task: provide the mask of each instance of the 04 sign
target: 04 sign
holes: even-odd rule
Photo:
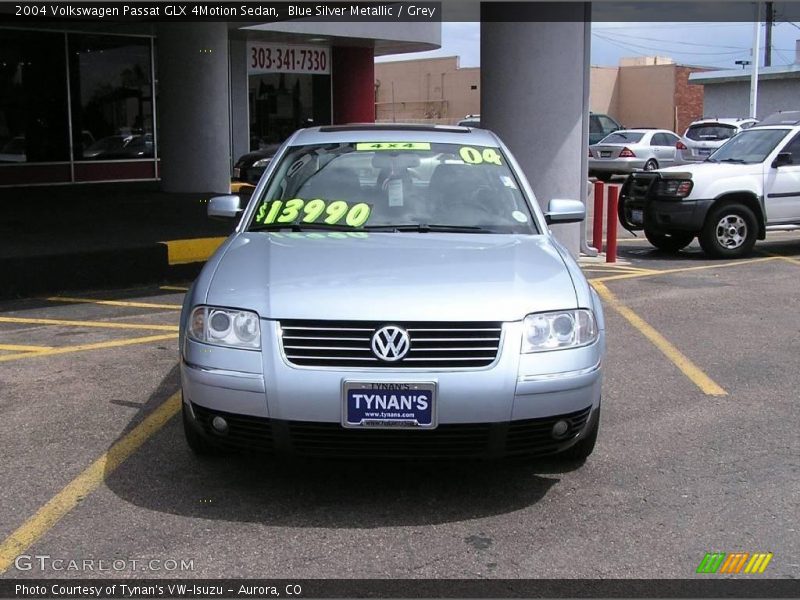
[[[248,46],[248,74],[281,73],[330,74],[330,51],[328,47],[305,45],[296,45],[273,43],[251,42]]]

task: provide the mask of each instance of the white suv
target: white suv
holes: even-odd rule
[[[723,258],[736,258],[750,253],[757,239],[764,239],[768,231],[797,229],[800,224],[800,110],[775,114],[753,127],[742,131],[728,141],[702,163],[672,167],[656,171],[635,173],[629,176],[621,190],[618,217],[628,230],[642,230],[653,245],[665,251],[677,251],[686,246],[697,236],[704,251],[710,255]]]
[[[677,143],[677,158],[682,162],[696,162],[703,161],[728,140],[741,131],[749,128],[759,122],[755,119],[749,118],[704,118],[690,124],[683,136],[683,140]]]

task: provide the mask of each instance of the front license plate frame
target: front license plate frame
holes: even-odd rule
[[[426,430],[435,429],[438,425],[438,383],[434,381],[416,381],[410,382],[396,381],[356,380],[344,379],[341,385],[341,425],[346,428],[367,429],[413,429]],[[365,399],[351,399],[351,392],[361,391],[371,395],[380,395],[383,401],[370,410]],[[417,396],[427,394],[430,407],[421,410],[415,399],[410,399],[411,410],[407,408],[409,400],[401,406],[401,396]],[[393,394],[396,398],[399,408],[388,408]],[[372,412],[377,416],[367,416]],[[356,401],[360,406],[356,407]]]

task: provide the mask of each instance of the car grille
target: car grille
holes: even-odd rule
[[[292,321],[280,321],[281,334],[284,353],[289,363],[300,366],[349,368],[353,367],[384,368],[407,368],[426,369],[431,368],[464,369],[484,367],[493,363],[497,357],[502,331],[502,324],[495,322],[404,322],[328,321]],[[371,340],[375,331],[388,324],[399,326],[408,332],[410,339],[410,349],[403,359],[393,362],[386,362],[376,357],[371,350]]]
[[[497,458],[505,456],[540,456],[554,453],[562,449],[580,433],[586,425],[591,411],[590,407],[571,413],[551,417],[490,424],[443,424],[432,430],[344,428],[339,423],[327,423],[279,420],[213,411],[192,403],[193,410],[207,436],[222,447],[235,450],[269,453],[282,452],[307,458],[409,459],[418,458],[444,459],[457,458]],[[229,429],[225,435],[215,434],[209,423],[218,414],[228,422]],[[567,432],[556,440],[550,432],[558,420],[565,420],[570,424]]]
[[[238,415],[217,411],[213,411],[193,403],[192,409],[206,435],[213,438],[217,444],[226,448],[236,450],[247,450],[271,453],[274,449],[271,419],[244,415]],[[211,422],[216,415],[224,417],[228,424],[228,432],[224,435],[215,434],[211,426]]]
[[[624,185],[621,194],[625,196],[627,202],[632,203],[637,206],[641,206],[647,198],[652,186],[659,177],[655,174],[643,174],[637,173],[630,176]]]
[[[565,440],[569,440],[578,435],[585,425],[590,413],[590,407],[582,411],[554,418],[525,420],[511,422],[506,442],[506,453],[510,455],[523,454],[545,454],[557,451]],[[566,420],[569,426],[565,434],[558,439],[554,439],[551,434],[552,428],[556,421],[562,419]]]

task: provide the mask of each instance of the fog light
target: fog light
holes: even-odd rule
[[[226,433],[228,429],[228,425],[225,419],[219,416],[215,416],[212,421],[212,426],[214,430],[218,433],[222,434]]]
[[[558,420],[554,425],[552,431],[552,435],[557,438],[565,435],[569,429],[569,425],[567,421],[563,420]]]

